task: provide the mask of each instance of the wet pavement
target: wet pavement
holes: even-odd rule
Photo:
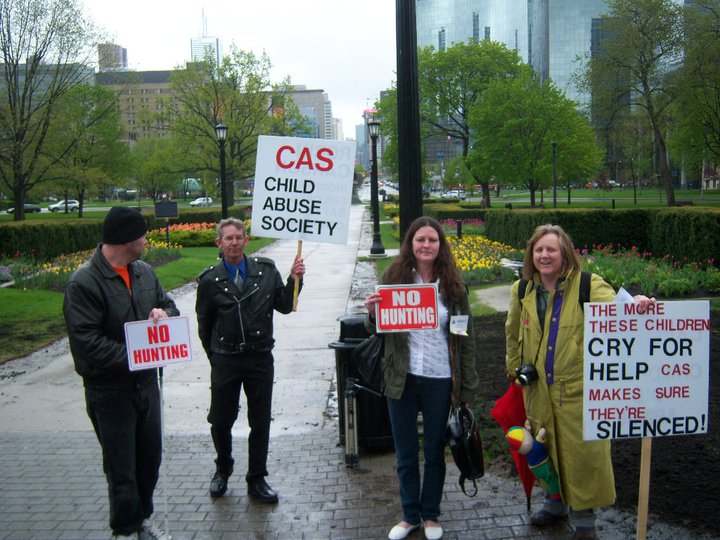
[[[369,253],[371,225],[361,206],[353,206],[348,245],[302,243],[308,271],[296,314],[276,315],[275,381],[268,481],[280,494],[279,504],[266,505],[250,501],[245,490],[243,465],[246,461],[247,422],[242,411],[234,429],[236,468],[225,497],[213,500],[208,493],[214,454],[205,417],[209,403],[209,366],[198,341],[193,344],[193,362],[166,368],[163,382],[165,441],[164,463],[155,499],[155,520],[177,540],[226,539],[386,539],[389,528],[401,519],[394,453],[385,444],[361,446],[358,467],[345,466],[345,448],[340,444],[335,353],[327,345],[339,338],[339,316],[362,312],[362,300],[375,284],[371,264],[362,261]],[[66,340],[61,340],[25,358],[15,360],[0,367],[0,539],[109,539],[107,488],[101,465],[100,449],[85,413],[81,381],[73,370]],[[449,461],[440,519],[447,539],[568,538],[570,533],[566,522],[542,531],[529,525],[524,495],[518,482],[490,471],[480,480],[477,497],[467,497],[459,490],[457,468]],[[599,512],[598,529],[600,539],[622,539],[635,537],[635,516],[610,509]],[[654,540],[705,539],[686,530],[666,525],[652,516],[647,537]],[[261,253],[275,260],[281,272],[286,275],[297,248],[296,242],[277,241]],[[183,314],[189,315],[192,335],[196,335],[194,316],[195,286],[191,284],[172,292]],[[507,304],[507,292],[495,291],[481,302]],[[535,509],[541,504],[542,493],[537,489],[532,498]],[[423,539],[421,530],[408,537]]]

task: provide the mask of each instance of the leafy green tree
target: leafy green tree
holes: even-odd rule
[[[177,145],[173,139],[165,138],[151,138],[145,137],[137,141],[132,150],[133,171],[137,182],[137,189],[142,193],[147,193],[155,203],[164,195],[176,189],[178,182],[178,174],[169,168],[168,164],[177,162],[181,154]]]
[[[516,51],[507,49],[503,43],[484,40],[479,43],[457,43],[441,51],[436,51],[431,47],[420,50],[418,54],[418,75],[420,91],[421,120],[426,124],[426,131],[441,137],[460,141],[462,145],[462,157],[467,158],[472,142],[472,136],[469,119],[472,110],[492,82],[501,79],[512,78],[525,69]],[[485,206],[490,207],[489,177],[476,176],[470,184],[481,184]]]
[[[660,181],[664,188],[668,205],[675,205],[675,198],[671,174],[667,159],[666,131],[668,127],[670,107],[675,98],[672,72],[676,68],[682,52],[682,8],[672,0],[608,0],[609,11],[603,19],[602,29],[607,36],[596,54],[589,61],[583,83],[586,89],[591,89],[593,94],[593,120],[600,119],[609,123],[619,114],[625,111],[640,109],[647,115],[652,131]]]
[[[535,192],[552,185],[552,141],[556,142],[556,166],[558,183],[569,183],[570,179],[585,178],[595,173],[600,166],[601,152],[595,144],[593,132],[588,122],[577,110],[574,102],[568,99],[549,81],[540,83],[534,73],[527,72],[520,76],[496,81],[489,85],[470,115],[470,126],[477,139],[466,160],[476,177],[495,178],[499,183],[526,186],[531,195],[531,205],[535,207]]]
[[[685,51],[682,70],[682,84],[678,86],[678,101],[676,109],[677,131],[671,142],[672,147],[681,152],[686,164],[692,163],[700,167],[708,160],[716,164],[720,162],[720,68],[720,0],[696,0],[685,9]]]
[[[77,0],[0,0],[0,87],[3,97],[0,101],[0,178],[13,194],[15,210],[14,221],[25,220],[24,205],[27,192],[45,179],[45,171],[54,164],[44,159],[42,155],[52,121],[54,108],[60,98],[76,86],[92,77],[91,60],[93,52],[88,48],[94,39],[93,25],[83,16],[81,3]]]
[[[79,214],[82,218],[85,196],[91,193],[101,197],[112,183],[112,178],[127,173],[129,152],[127,145],[121,141],[124,129],[120,121],[120,115],[117,105],[117,95],[113,91],[98,85],[81,84],[72,89],[58,101],[53,117],[52,127],[49,131],[45,151],[54,165],[48,172],[47,176],[55,181],[64,191],[65,198],[76,198],[80,203]]]
[[[296,109],[292,108],[288,81],[278,85],[271,84],[269,76],[271,66],[269,58],[264,54],[260,56],[233,47],[229,55],[225,56],[218,67],[209,59],[203,62],[190,63],[172,75],[172,91],[165,108],[168,113],[172,132],[183,149],[182,167],[177,167],[177,172],[195,173],[201,176],[220,177],[219,160],[220,146],[215,133],[215,125],[220,122],[228,126],[226,145],[227,159],[228,199],[234,200],[233,181],[253,175],[258,135],[275,133],[289,134],[303,123]],[[273,115],[281,107],[282,113]]]

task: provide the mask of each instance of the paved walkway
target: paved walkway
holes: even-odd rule
[[[237,475],[231,477],[227,496],[213,501],[208,493],[214,455],[205,418],[209,402],[209,367],[198,342],[193,346],[193,362],[167,368],[164,382],[166,447],[160,484],[156,494],[156,520],[166,524],[176,540],[229,539],[382,539],[401,517],[394,454],[385,448],[361,448],[358,468],[345,467],[344,448],[339,445],[336,387],[336,358],[328,344],[339,339],[339,316],[359,311],[367,288],[373,286],[373,278],[356,258],[368,255],[370,223],[363,220],[363,207],[352,207],[350,240],[346,246],[304,243],[303,252],[308,270],[296,314],[276,316],[276,377],[268,479],[280,495],[280,504],[267,506],[250,501],[245,493],[242,463],[246,463],[246,422],[242,414],[235,427]],[[0,368],[0,539],[108,539],[107,485],[101,469],[100,450],[85,413],[80,378],[74,373],[66,339]],[[479,494],[472,499],[464,496],[457,485],[458,472],[449,462],[441,518],[448,539],[567,538],[569,529],[565,523],[541,532],[529,525],[522,490],[517,482],[489,472],[479,483]],[[609,510],[601,513],[598,522],[603,539],[622,539],[634,537],[634,517]],[[280,241],[263,252],[276,261],[283,275],[288,272],[297,243]],[[190,285],[172,292],[180,307],[194,325],[195,287]],[[655,540],[697,538],[682,530],[652,523],[648,538]],[[534,493],[534,506],[540,504],[540,491]],[[423,538],[418,530],[410,539]]]

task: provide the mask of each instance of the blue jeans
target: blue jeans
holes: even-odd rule
[[[108,389],[85,388],[86,409],[102,448],[104,470],[108,483],[110,510],[110,526],[114,534],[128,535],[140,529],[143,519],[149,518],[153,512],[153,492],[158,480],[162,451],[159,386],[155,380],[144,386],[128,389]]]
[[[439,515],[445,477],[445,435],[450,405],[452,383],[450,378],[430,378],[408,374],[401,399],[387,399],[396,452],[401,502],[403,509],[403,519],[410,524],[417,524],[423,521],[432,520],[436,521]],[[419,411],[423,414],[423,433],[424,473],[421,490],[419,466],[419,436],[417,419]]]

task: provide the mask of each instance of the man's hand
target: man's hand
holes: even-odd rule
[[[163,309],[159,308],[153,308],[149,315],[148,320],[152,320],[156,324],[160,319],[164,318],[168,318],[167,314]]]
[[[300,258],[296,258],[294,262],[292,267],[290,276],[294,279],[298,277],[302,278],[306,270],[304,263],[304,259]]]

